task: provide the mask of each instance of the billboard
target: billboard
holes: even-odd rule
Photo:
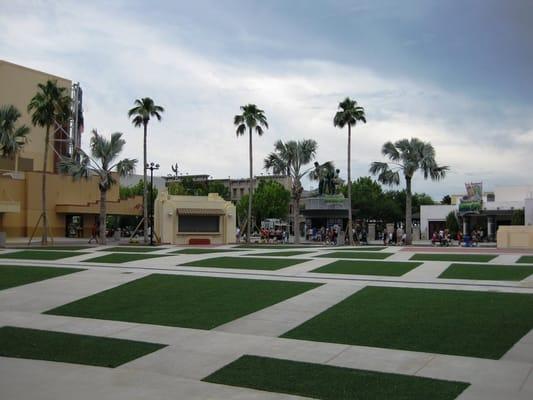
[[[482,210],[482,192],[483,194],[482,186],[482,182],[472,183],[465,183],[466,194],[461,200],[459,207],[459,212],[463,213],[474,212],[476,213]]]

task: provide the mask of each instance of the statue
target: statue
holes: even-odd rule
[[[333,162],[326,162],[322,164],[315,162],[314,165],[314,170],[310,174],[311,179],[320,181],[319,182],[318,192],[319,196],[328,195],[334,195],[340,192],[340,185],[342,184],[342,180],[340,179],[339,174],[340,170],[334,168]]]

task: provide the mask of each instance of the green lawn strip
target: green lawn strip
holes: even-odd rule
[[[202,254],[219,253],[223,253],[240,251],[242,250],[234,249],[223,249],[203,248],[186,248],[188,249],[183,249],[171,252],[168,254]]]
[[[84,246],[66,245],[64,246],[35,246],[27,247],[29,246],[21,247],[9,247],[9,249],[14,250],[36,250],[41,251],[52,250],[59,251],[57,250],[64,251],[72,251],[85,250],[94,248],[94,246]]]
[[[168,255],[160,254],[154,254],[132,253],[112,253],[106,255],[100,256],[86,260],[83,260],[83,262],[111,263],[122,263],[141,260],[147,259],[154,258],[166,257]]]
[[[529,256],[521,256],[517,261],[517,263],[526,263],[533,264],[533,256],[531,255],[527,255]]]
[[[398,349],[465,356],[498,359],[504,354],[523,336],[533,328],[533,294],[495,293],[468,291],[402,288],[367,287],[282,336],[289,338]]]
[[[479,254],[454,254],[432,253],[434,254],[426,253],[415,253],[409,260],[432,261],[440,261],[463,262],[487,262],[497,257],[497,255]]]
[[[127,246],[114,246],[116,247],[111,247],[99,249],[99,251],[121,252],[132,253],[141,253],[152,252],[164,249],[165,248],[155,247],[157,246],[149,247]]]
[[[312,283],[223,278],[154,274],[79,300],[46,312],[49,314],[123,321],[201,329],[210,329],[307,291],[321,285]]]
[[[275,249],[289,249],[312,248],[320,248],[319,246],[307,245],[303,245],[281,244],[241,244],[243,245],[238,245],[233,247],[233,248],[238,249],[268,249],[266,250]]]
[[[462,279],[485,280],[519,281],[533,274],[533,266],[511,265],[478,264],[467,264],[453,263],[438,277],[445,279]]]
[[[291,256],[308,254],[310,252],[306,251],[280,251],[278,252],[273,252],[259,253],[245,254],[245,256],[269,256],[267,257],[275,256],[284,257]]]
[[[87,254],[88,253],[84,253],[72,251],[59,251],[37,250],[23,250],[19,251],[5,254],[0,254],[0,258],[5,259],[16,259],[39,260],[55,260]]]
[[[309,272],[343,274],[370,275],[393,276],[400,276],[421,265],[421,262],[398,262],[351,260],[338,260]]]
[[[263,270],[276,270],[308,261],[304,259],[292,259],[270,258],[248,257],[216,257],[180,264],[182,266],[205,267],[214,268],[250,269]]]
[[[327,258],[343,258],[364,259],[383,259],[387,258],[394,253],[375,252],[371,252],[339,251],[333,251],[335,252],[325,253],[314,257]]]
[[[254,356],[245,355],[236,360],[203,379],[205,382],[227,385],[328,400],[368,399],[379,400],[428,400],[453,400],[468,387],[468,383],[448,381],[405,375],[362,370],[318,364]]]
[[[20,266],[0,265],[0,290],[27,284],[76,272],[83,271],[83,269],[67,268],[44,267],[28,266]]]
[[[335,248],[335,251],[379,251],[387,249],[385,248],[387,247],[371,246],[356,246],[354,247],[347,247]]]
[[[32,359],[61,362],[113,368],[165,347],[161,344],[92,336],[50,331],[3,326],[0,330],[0,356],[16,358]]]

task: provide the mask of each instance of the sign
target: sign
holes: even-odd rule
[[[466,192],[466,196],[463,196],[459,205],[459,212],[464,213],[479,213],[482,208],[482,181],[477,183],[465,183]]]

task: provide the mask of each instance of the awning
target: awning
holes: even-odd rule
[[[217,209],[197,208],[178,208],[177,210],[177,214],[180,215],[206,216],[220,216],[225,215],[225,211],[221,209]]]

